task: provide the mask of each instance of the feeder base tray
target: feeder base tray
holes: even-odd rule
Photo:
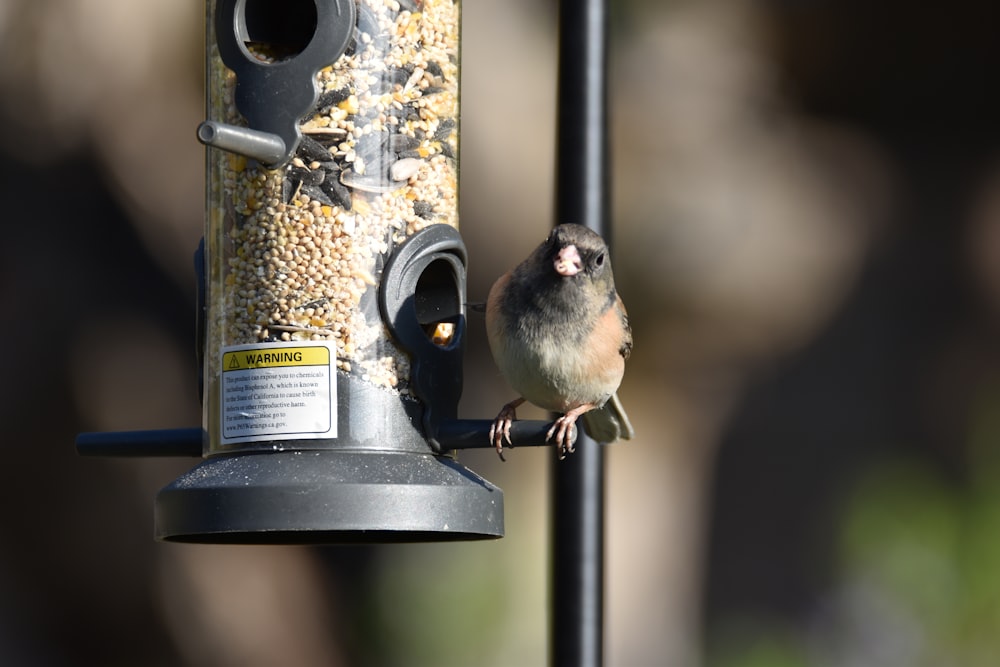
[[[449,458],[426,454],[325,450],[313,451],[256,452],[210,457],[160,491],[155,500],[155,535],[158,540],[200,543],[296,544],[371,543],[475,540],[503,537],[503,490]]]

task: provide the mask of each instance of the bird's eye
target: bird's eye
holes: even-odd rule
[[[601,252],[596,256],[594,261],[596,266],[599,267],[603,266],[605,259],[605,253]]]

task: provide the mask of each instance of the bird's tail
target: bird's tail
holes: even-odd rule
[[[601,408],[588,411],[582,417],[587,434],[594,440],[603,444],[614,442],[619,439],[630,440],[634,435],[634,430],[616,392]]]

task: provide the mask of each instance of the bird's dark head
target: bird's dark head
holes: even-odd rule
[[[608,248],[601,236],[587,228],[577,224],[563,224],[554,228],[547,239],[539,249],[544,255],[544,263],[551,268],[556,276],[566,279],[574,279],[593,282],[599,285],[613,287],[613,280]]]
[[[601,236],[585,227],[574,224],[563,224],[554,228],[548,237],[514,272],[513,281],[521,303],[532,303],[552,317],[561,312],[568,317],[579,317],[592,310],[600,312],[616,298],[614,280],[607,246]]]
[[[526,260],[514,269],[505,303],[508,309],[522,318],[536,315],[547,323],[578,320],[597,316],[617,299],[608,248],[601,236],[585,227],[574,224],[563,224],[554,228],[544,242],[539,245]]]

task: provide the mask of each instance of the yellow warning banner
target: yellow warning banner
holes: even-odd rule
[[[317,346],[307,347],[282,347],[267,349],[250,349],[226,352],[223,356],[223,372],[262,368],[325,365],[330,365],[330,351],[327,347]]]

